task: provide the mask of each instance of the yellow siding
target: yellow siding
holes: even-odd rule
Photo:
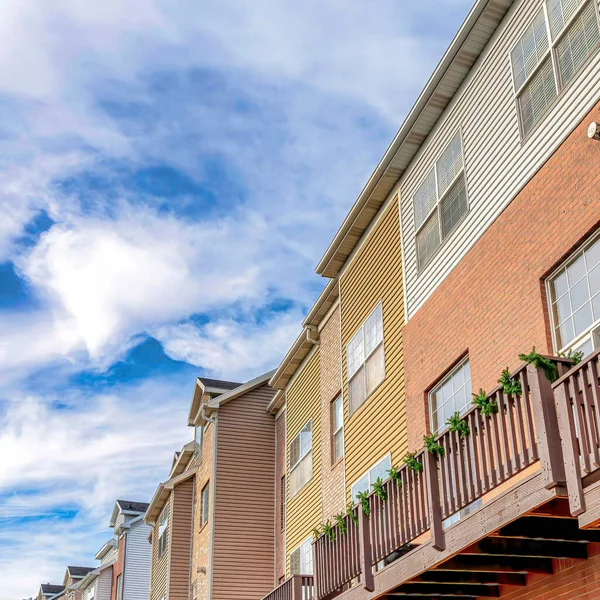
[[[287,443],[286,456],[288,491],[289,495],[289,444],[307,422],[312,418],[313,460],[313,478],[292,498],[288,498],[286,516],[286,572],[289,576],[289,553],[311,535],[311,530],[321,523],[322,517],[321,505],[320,466],[321,461],[320,426],[320,355],[318,347],[298,373],[286,392],[286,437]]]
[[[172,512],[171,505],[173,494],[171,494],[166,504],[169,515],[169,537],[167,549],[163,555],[159,558],[158,553],[158,534],[159,526],[158,519],[154,526],[152,541],[152,559],[151,582],[151,600],[159,600],[168,593],[168,584],[170,557],[172,542],[172,531],[171,522]]]
[[[407,449],[407,434],[405,408],[402,330],[404,323],[404,303],[402,281],[401,247],[398,205],[394,199],[390,204],[340,279],[340,295],[342,322],[342,358],[345,416],[345,452],[347,495],[352,484],[379,459],[391,451],[393,464],[399,464]],[[348,421],[348,406],[346,360],[346,345],[376,305],[382,301],[386,379]]]

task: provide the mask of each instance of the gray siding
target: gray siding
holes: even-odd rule
[[[125,561],[124,590],[124,600],[148,600],[150,585],[150,578],[151,558],[152,548],[148,541],[148,537],[151,530],[150,526],[141,521],[132,525],[127,535]]]
[[[514,98],[509,52],[541,7],[540,0],[522,0],[513,6],[464,83],[391,195],[400,190],[400,198],[407,319],[412,316],[484,232],[600,98],[600,53],[595,55],[562,92],[528,139],[521,141],[517,110]],[[420,274],[417,269],[412,200],[415,191],[451,137],[460,126],[462,133],[470,212]]]
[[[96,580],[97,584],[96,596],[96,600],[110,600],[111,596],[112,574],[112,567],[108,567],[102,571]]]

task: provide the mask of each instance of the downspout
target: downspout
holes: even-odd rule
[[[306,339],[311,343],[315,345],[319,345],[319,338],[317,326],[309,325],[307,326],[306,327]]]
[[[204,417],[208,422],[212,423],[214,428],[213,435],[212,463],[210,489],[210,523],[209,546],[210,544],[209,563],[208,600],[212,600],[213,590],[213,574],[214,552],[214,532],[216,505],[216,475],[217,453],[217,431],[218,427],[217,418]]]

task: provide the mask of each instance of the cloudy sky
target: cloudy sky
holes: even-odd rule
[[[159,481],[166,479],[171,453],[192,437],[184,422],[196,375],[243,380],[275,367],[299,329],[300,321],[326,282],[313,273],[317,262],[471,5],[465,0],[353,0],[251,0],[188,1],[184,0],[0,0],[0,547],[0,600],[16,600],[36,594],[39,582],[61,582],[66,564],[93,565],[93,556],[109,534],[108,519],[115,497],[148,501]]]

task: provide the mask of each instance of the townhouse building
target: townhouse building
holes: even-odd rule
[[[600,598],[600,132],[600,25],[598,0],[477,0],[317,267],[329,282],[303,323],[301,333],[269,382],[278,391],[268,409],[276,418],[276,523],[274,587],[268,600],[338,597],[353,600],[383,597],[414,598]]]
[[[217,600],[233,598],[254,599],[265,594],[273,587],[275,484],[275,420],[266,410],[275,393],[268,385],[271,372],[242,384],[205,378],[197,378],[187,424],[194,429],[194,439],[175,454],[168,480],[159,485],[145,515],[146,522],[151,526],[152,563],[150,589],[150,600]]]
[[[67,566],[67,568],[63,580],[63,584],[64,590],[62,594],[66,600],[84,600],[79,586],[80,582],[85,578],[87,574],[93,571],[94,567]]]
[[[45,584],[41,584],[37,596],[36,595],[37,600],[49,600],[52,598],[59,598],[63,593],[65,589],[63,585],[59,584],[53,584],[47,583]]]

